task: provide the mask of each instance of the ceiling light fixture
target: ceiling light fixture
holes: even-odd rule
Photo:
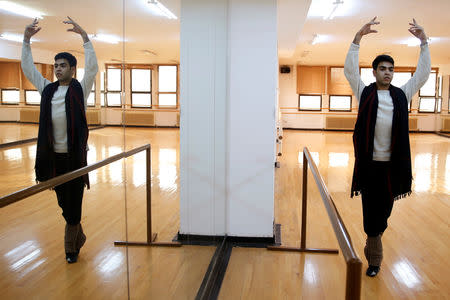
[[[43,19],[43,13],[15,3],[14,2],[6,1],[0,1],[0,10],[2,10],[6,11],[10,13],[19,15],[32,18],[36,18]]]
[[[157,0],[148,0],[147,3],[149,6],[149,7],[155,14],[166,17],[170,19],[177,19],[177,18],[173,13]]]
[[[330,5],[329,12],[322,18],[325,20],[332,20],[336,14],[336,13],[338,6],[344,3],[343,0],[337,0],[331,4],[333,5],[331,7]]]
[[[103,34],[99,33],[101,34],[94,34],[90,35],[90,39],[91,38],[98,41],[114,44],[117,44],[121,39],[115,35]]]
[[[422,43],[421,42],[418,38],[414,37],[410,37],[408,38],[402,42],[402,44],[406,44],[407,46],[412,47],[418,46]],[[428,44],[431,44],[433,40],[434,41],[437,39],[435,38],[431,38],[430,36],[427,40]]]
[[[323,43],[330,39],[329,38],[327,35],[319,34],[321,35],[317,34],[315,34],[314,33],[313,38],[310,42],[311,45],[316,45],[314,44]]]
[[[0,38],[3,39],[10,41],[22,43],[23,41],[23,35],[14,34],[6,33],[2,33],[1,35],[0,33]],[[31,40],[30,43],[32,43]]]

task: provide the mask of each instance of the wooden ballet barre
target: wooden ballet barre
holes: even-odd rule
[[[301,243],[300,248],[277,246],[267,246],[268,250],[289,251],[316,253],[338,254],[338,250],[330,249],[324,249],[306,248],[306,223],[307,201],[307,179],[308,163],[310,167],[321,196],[340,247],[347,265],[346,280],[346,300],[359,300],[361,291],[361,275],[362,263],[353,247],[350,236],[329,192],[306,146],[303,150],[303,174],[302,197],[302,214],[301,237]]]
[[[15,192],[0,198],[0,208],[6,206],[43,191],[52,188],[88,173],[99,168],[121,159],[128,157],[145,150],[146,152],[146,190],[147,222],[147,242],[138,242],[118,241],[114,242],[115,245],[146,246],[173,246],[178,247],[182,244],[178,242],[155,242],[157,235],[156,233],[152,233],[151,206],[151,146],[147,143],[146,145],[124,152],[118,154],[93,164],[56,177],[24,189]]]

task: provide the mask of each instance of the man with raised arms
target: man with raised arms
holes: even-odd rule
[[[366,272],[366,276],[376,276],[379,271],[383,255],[381,238],[388,225],[387,221],[391,213],[394,200],[405,197],[411,193],[412,174],[408,122],[408,106],[413,95],[424,85],[428,78],[431,70],[431,61],[425,31],[414,19],[410,26],[409,31],[421,41],[419,61],[415,73],[406,84],[400,87],[390,85],[394,75],[394,59],[387,55],[380,55],[375,58],[372,65],[375,82],[366,87],[359,75],[359,54],[360,42],[364,35],[378,32],[371,27],[379,24],[375,17],[361,28],[356,34],[347,55],[344,68],[344,72],[359,103],[358,115],[353,136],[355,156],[355,163],[351,191],[351,196],[361,194],[362,200],[364,230],[367,236],[364,252],[369,265]]]
[[[96,54],[86,32],[74,21],[69,17],[62,23],[74,26],[67,30],[78,34],[82,37],[85,54],[85,74],[81,82],[73,78],[76,71],[77,60],[72,54],[65,52],[58,53],[55,57],[54,70],[57,81],[52,83],[41,75],[34,65],[29,39],[41,30],[36,19],[25,28],[22,52],[22,59],[21,64],[24,74],[41,94],[40,115],[35,170],[37,181],[44,181],[87,165],[87,149],[88,129],[85,112],[88,98],[98,70]],[[85,185],[89,188],[89,179],[87,174],[55,187],[58,203],[62,210],[62,214],[66,222],[64,242],[67,263],[73,263],[77,261],[79,252],[86,240],[81,224],[82,199]]]

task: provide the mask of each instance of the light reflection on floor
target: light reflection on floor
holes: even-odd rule
[[[95,261],[96,269],[100,272],[103,277],[110,277],[115,276],[115,272],[124,262],[124,255],[121,251],[115,250],[109,251],[107,251],[106,256],[104,253],[100,253],[95,259]]]
[[[401,260],[394,263],[393,274],[396,279],[403,284],[408,288],[411,289],[416,288],[416,289],[420,286],[422,282],[420,277],[418,273],[417,273],[412,265],[408,260],[404,259]]]
[[[167,149],[161,148],[159,152],[159,175],[158,177],[161,190],[171,191],[178,188],[176,181],[177,177],[177,167],[176,169],[177,154],[176,149]]]
[[[4,256],[9,262],[9,266],[10,270],[17,274],[19,278],[23,277],[30,272],[37,268],[48,259],[42,257],[41,252],[41,248],[37,241],[33,240],[28,240],[7,252]]]
[[[16,160],[21,160],[22,158],[22,152],[20,148],[10,148],[12,149],[8,149],[4,150],[4,159],[7,160],[11,161]]]
[[[349,162],[349,154],[347,153],[343,153],[329,152],[329,166],[332,167],[347,167]]]
[[[317,268],[312,261],[307,259],[305,263],[303,276],[308,283],[308,285],[317,285],[318,283],[319,275],[318,277],[318,272]]]

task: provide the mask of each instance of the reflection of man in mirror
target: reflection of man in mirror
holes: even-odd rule
[[[369,266],[365,274],[372,277],[379,272],[383,254],[382,248],[381,237],[387,226],[387,221],[391,213],[394,200],[405,197],[411,193],[412,174],[408,122],[408,104],[415,93],[424,85],[428,78],[431,70],[431,62],[426,35],[423,28],[417,24],[415,20],[410,25],[409,31],[421,41],[419,61],[415,73],[405,85],[398,87],[391,85],[394,73],[394,60],[389,55],[380,55],[372,62],[373,72],[376,82],[366,86],[360,78],[358,64],[359,43],[363,36],[377,31],[370,28],[378,23],[375,17],[357,32],[351,45],[345,63],[344,72],[359,103],[358,115],[353,136],[355,156],[355,164],[351,192],[352,196],[361,193],[362,197],[364,231],[367,235],[366,245],[364,250]]]
[[[30,45],[30,38],[40,30],[37,19],[25,29],[23,42],[21,66],[25,75],[41,94],[40,115],[35,170],[37,181],[44,181],[87,165],[87,149],[88,129],[85,111],[87,104],[87,99],[89,95],[98,70],[97,59],[92,45],[85,31],[74,21],[70,17],[62,23],[73,25],[70,31],[80,34],[83,40],[85,52],[85,70],[84,77],[80,82],[73,78],[76,70],[77,59],[68,52],[58,53],[55,57],[54,70],[57,80],[52,83],[41,75],[34,65]],[[81,224],[82,199],[85,185],[89,188],[89,179],[87,174],[55,187],[59,206],[66,221],[64,244],[67,263],[76,263],[80,249],[86,240]]]

